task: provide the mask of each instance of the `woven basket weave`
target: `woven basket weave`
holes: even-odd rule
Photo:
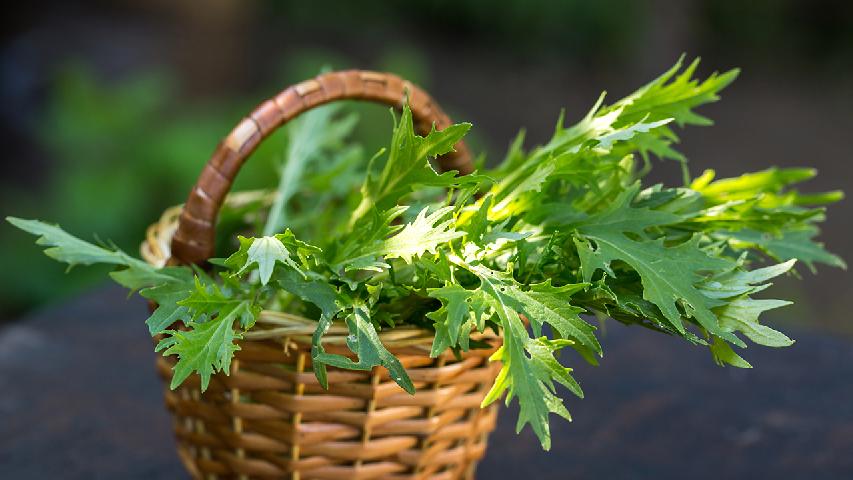
[[[487,435],[495,428],[497,406],[479,408],[501,365],[487,360],[500,344],[500,338],[483,335],[477,339],[488,341],[493,348],[469,351],[458,358],[448,351],[436,359],[428,357],[433,333],[412,327],[400,327],[379,333],[384,345],[402,361],[418,391],[414,396],[403,391],[382,367],[363,372],[328,368],[329,390],[321,388],[311,369],[310,339],[317,322],[285,313],[264,310],[251,331],[247,332],[231,365],[230,375],[215,374],[206,393],[200,393],[198,376],[191,376],[176,390],[165,389],[166,404],[173,415],[179,455],[192,477],[210,479],[239,478],[441,480],[472,478],[476,463],[485,453]],[[364,99],[399,107],[408,100],[419,132],[448,127],[450,121],[425,92],[393,75],[360,71],[330,72],[289,88],[259,106],[221,142],[183,207],[169,210],[150,228],[142,249],[143,257],[153,265],[203,263],[213,255],[216,218],[240,166],[265,136],[300,113],[333,100]],[[437,160],[439,169],[471,172],[470,156],[461,141],[454,152]],[[323,339],[327,352],[353,356],[345,346],[346,326],[334,325]],[[168,386],[174,359],[158,357],[158,370]]]

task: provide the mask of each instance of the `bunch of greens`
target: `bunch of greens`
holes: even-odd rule
[[[251,328],[262,308],[284,310],[317,320],[312,350],[316,376],[326,386],[326,366],[364,370],[380,365],[410,394],[415,389],[403,366],[382,344],[376,331],[404,324],[435,330],[431,355],[479,347],[469,336],[489,328],[500,334],[504,345],[491,357],[503,366],[483,404],[516,398],[520,406],[518,430],[529,422],[545,448],[550,448],[549,413],[570,419],[555,383],[582,397],[581,387],[558,358],[561,350],[571,349],[593,364],[603,352],[587,313],[642,326],[708,347],[717,363],[751,367],[731,346],[745,348],[744,337],[760,345],[780,347],[794,343],[786,335],[759,322],[759,314],[791,302],[752,298],[799,260],[811,268],[817,262],[844,268],[843,261],[812,240],[825,213],[820,206],[841,199],[840,192],[804,196],[790,186],[815,175],[811,169],[774,169],[716,181],[711,170],[686,183],[684,187],[642,186],[641,179],[651,167],[650,158],[686,162],[676,149],[675,126],[711,124],[693,109],[718,99],[717,93],[736,77],[736,71],[694,80],[695,62],[684,68],[679,64],[627,97],[605,107],[603,95],[581,121],[567,128],[561,118],[549,143],[526,151],[520,134],[498,167],[466,176],[435,172],[429,160],[450,151],[471,127],[460,123],[422,137],[415,134],[407,106],[396,123],[389,148],[368,160],[366,180],[359,149],[346,141],[353,119],[335,120],[331,110],[314,111],[291,132],[291,144],[269,215],[257,205],[237,213],[264,235],[239,239],[239,248],[227,258],[211,260],[213,273],[190,267],[154,267],[115,249],[86,243],[45,222],[8,218],[16,226],[38,236],[48,255],[69,265],[103,263],[119,266],[112,279],[160,305],[147,321],[151,335],[165,335],[156,350],[178,357],[171,387],[179,386],[191,373],[199,373],[203,389],[217,370],[226,374],[242,333]],[[322,335],[336,322],[346,323],[350,357],[325,352]]]

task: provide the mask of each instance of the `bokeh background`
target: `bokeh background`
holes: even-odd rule
[[[4,12],[0,67],[0,117],[3,149],[0,182],[0,213],[55,221],[80,236],[107,239],[134,253],[147,227],[165,207],[181,202],[219,139],[254,105],[291,83],[313,76],[323,67],[389,70],[421,83],[456,119],[473,122],[472,145],[494,161],[519,129],[527,128],[529,145],[546,140],[562,107],[569,119],[581,117],[603,89],[616,99],[670,66],[682,52],[703,58],[702,74],[738,66],[744,69],[739,80],[724,93],[723,101],[705,108],[704,113],[717,121],[716,127],[683,131],[681,146],[695,175],[709,167],[726,176],[772,166],[815,166],[821,173],[805,190],[853,189],[850,142],[853,126],[853,1],[771,0],[745,2],[700,0],[613,1],[455,0],[412,2],[173,0],[132,0],[77,2],[51,0],[21,3]],[[77,269],[68,274],[33,247],[31,237],[0,225],[0,320],[10,323],[32,309],[62,301],[103,281],[102,271]],[[801,281],[785,279],[776,292],[798,299],[797,305],[774,313],[774,321],[845,335],[852,334],[853,285],[847,272],[821,267],[819,277],[804,270]],[[831,206],[823,238],[829,248],[849,261],[853,256],[851,201]],[[239,178],[243,187],[271,185],[273,163],[282,155],[274,142],[258,153]],[[364,110],[358,135],[379,146],[392,125],[386,110],[377,107]],[[678,183],[680,175],[675,164],[659,164],[651,179]]]

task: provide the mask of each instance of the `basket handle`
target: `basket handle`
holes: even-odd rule
[[[416,129],[422,134],[428,133],[434,124],[438,131],[452,124],[450,120],[424,90],[393,74],[353,70],[326,73],[288,88],[272,98],[262,103],[236,126],[227,137],[223,139],[202,171],[183,208],[176,232],[172,239],[170,264],[202,264],[214,254],[215,226],[219,210],[241,166],[262,140],[278,128],[305,111],[332,101],[354,99],[366,100],[401,108],[408,98]],[[438,168],[442,171],[456,170],[461,174],[469,174],[473,169],[469,152],[461,140],[451,152],[437,159]]]

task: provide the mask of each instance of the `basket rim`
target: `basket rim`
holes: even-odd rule
[[[298,344],[310,345],[318,321],[295,314],[273,310],[264,309],[257,318],[255,327],[243,333],[244,340],[259,340],[287,338]],[[183,208],[182,204],[167,208],[158,220],[147,228],[145,240],[140,245],[140,256],[149,264],[158,268],[165,267],[171,255],[171,240],[177,230],[179,218]],[[433,331],[410,325],[403,325],[377,332],[382,343],[389,348],[415,347],[429,351],[434,339]],[[266,190],[251,190],[231,193],[226,198],[224,207],[235,208],[254,202],[273,203],[274,192]],[[345,345],[349,330],[339,322],[330,326],[323,338],[323,343],[333,345]],[[498,336],[492,332],[483,332],[471,331],[472,340],[498,340]]]

